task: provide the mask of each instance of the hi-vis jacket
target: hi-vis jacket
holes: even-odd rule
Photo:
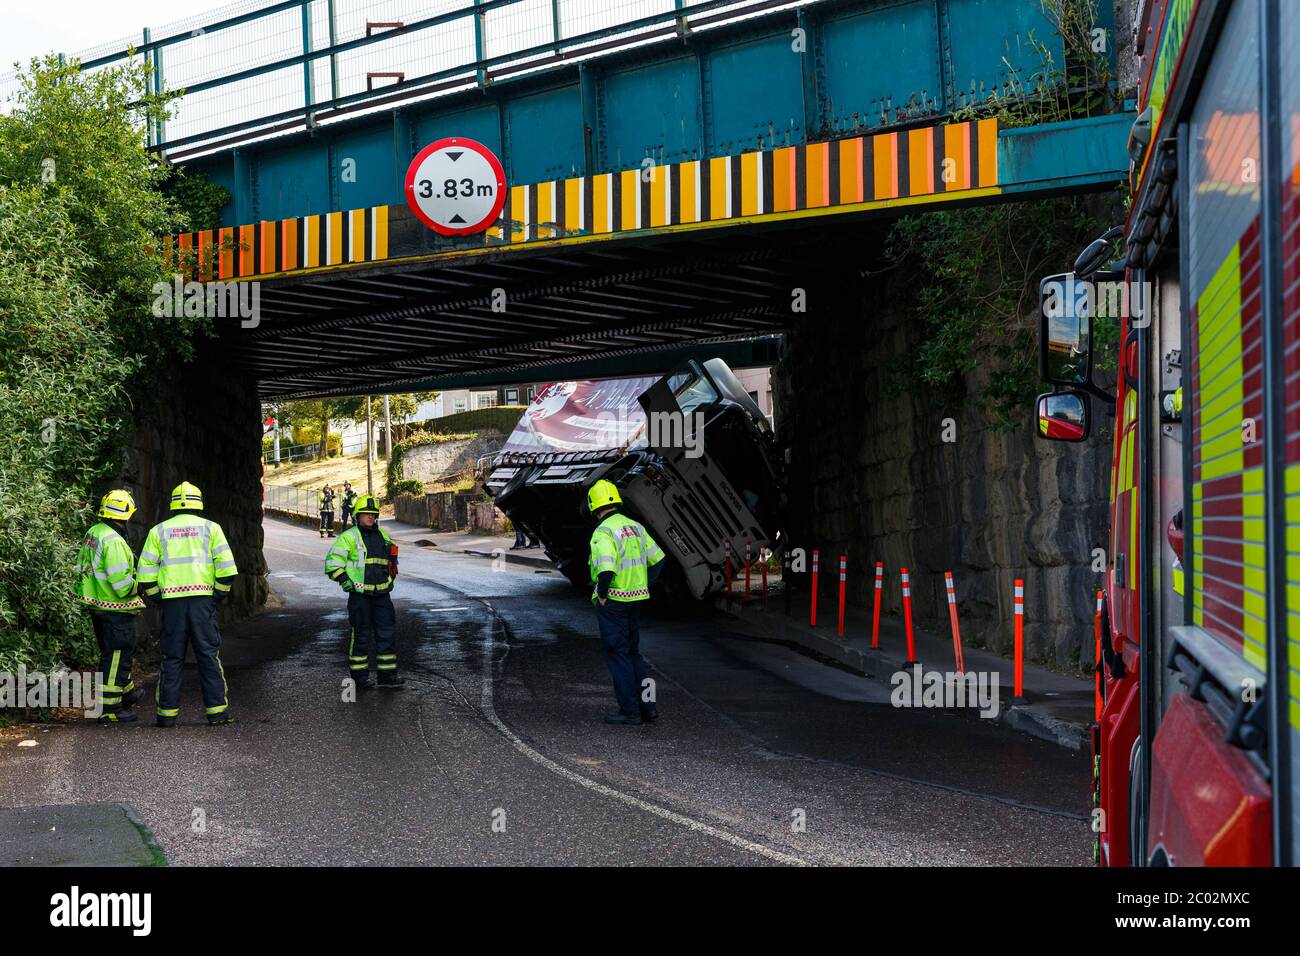
[[[391,555],[387,553],[383,556],[367,554],[360,527],[355,525],[336,538],[325,558],[324,569],[327,576],[339,583],[345,574],[357,591],[372,592],[384,592],[391,589],[394,579],[390,570]],[[382,565],[385,579],[382,583],[366,584],[366,565]],[[391,552],[392,540],[387,531],[380,526],[375,525],[383,539],[385,551]]]
[[[228,592],[231,586],[228,579],[238,574],[233,554],[222,529],[218,524],[193,513],[178,513],[151,529],[140,554],[137,578],[144,595],[161,594],[162,599],[211,595],[216,591]]]
[[[98,610],[135,614],[144,607],[144,601],[136,594],[135,571],[135,560],[129,546],[119,533],[106,523],[100,522],[90,528],[79,550],[76,569],[80,576],[78,591],[81,602]]]
[[[590,563],[592,582],[596,582],[600,574],[612,570],[615,575],[607,596],[611,600],[629,602],[649,599],[648,567],[660,563],[665,554],[641,524],[616,512],[597,525],[590,541]]]

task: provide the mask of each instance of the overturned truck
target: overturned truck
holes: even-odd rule
[[[587,511],[586,490],[598,479],[612,480],[620,490],[626,513],[642,522],[673,560],[664,586],[699,597],[726,588],[727,549],[742,557],[747,549],[780,548],[785,507],[783,474],[770,423],[724,361],[716,358],[700,363],[691,360],[662,379],[643,378],[551,383],[536,396],[495,461],[485,484],[502,512],[541,541],[555,566],[579,587],[589,585],[588,542],[596,522]]]

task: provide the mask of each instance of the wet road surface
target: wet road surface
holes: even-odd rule
[[[37,734],[38,748],[0,750],[0,806],[120,801],[135,808],[173,864],[1051,864],[1088,864],[1087,758],[968,714],[892,708],[886,687],[786,649],[728,632],[728,618],[711,612],[650,614],[643,619],[642,649],[651,667],[662,717],[656,724],[622,728],[600,722],[615,705],[591,609],[560,575],[405,545],[396,592],[399,661],[408,682],[405,691],[362,691],[355,702],[344,701],[345,596],[320,571],[327,544],[307,529],[268,519],[265,549],[279,605],[226,630],[223,656],[238,724],[214,729],[204,725],[195,670],[187,665],[180,727],[168,732],[152,727],[152,703],[144,703],[138,727],[55,726]]]

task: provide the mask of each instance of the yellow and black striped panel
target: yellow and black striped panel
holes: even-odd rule
[[[866,135],[825,142],[508,187],[501,218],[482,236],[483,245],[502,246],[735,221],[751,221],[911,202],[942,202],[951,193],[998,189],[997,121],[989,119],[902,131]],[[406,207],[379,206],[177,236],[174,246],[195,273],[224,280],[382,260],[390,257],[390,211]],[[391,250],[394,255],[420,254],[404,248]]]
[[[584,235],[597,235],[775,215],[791,212],[930,197],[940,202],[947,193],[998,187],[997,122],[991,119],[824,142],[534,184],[510,187],[500,223],[488,231],[487,242],[514,244]]]
[[[389,206],[377,206],[347,211],[262,222],[256,224],[181,234],[175,238],[174,249],[179,267],[193,277],[204,280],[248,278],[305,269],[388,259],[389,229]],[[173,243],[165,242],[165,251],[172,255]]]

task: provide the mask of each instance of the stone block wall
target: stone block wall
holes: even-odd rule
[[[1093,402],[1101,426],[1085,444],[1047,443],[1034,437],[1034,410],[1027,401],[1022,425],[1010,433],[991,430],[973,400],[946,409],[914,385],[899,386],[898,372],[924,331],[910,314],[906,276],[889,275],[810,292],[809,315],[788,334],[786,353],[772,375],[779,441],[787,448],[792,545],[821,549],[823,569],[835,569],[840,553],[848,555],[852,601],[869,603],[874,563],[883,560],[887,573],[883,604],[888,613],[902,613],[898,569],[910,569],[917,622],[947,633],[948,619],[943,572],[954,572],[965,642],[1011,653],[1013,580],[1025,579],[1027,656],[1063,669],[1088,668],[1093,655],[1092,616],[1100,575],[1091,570],[1092,548],[1106,546],[1110,430],[1106,405]],[[828,599],[836,585],[835,574],[822,574]],[[943,441],[947,417],[955,434],[953,442]],[[967,384],[980,382],[977,368]]]

